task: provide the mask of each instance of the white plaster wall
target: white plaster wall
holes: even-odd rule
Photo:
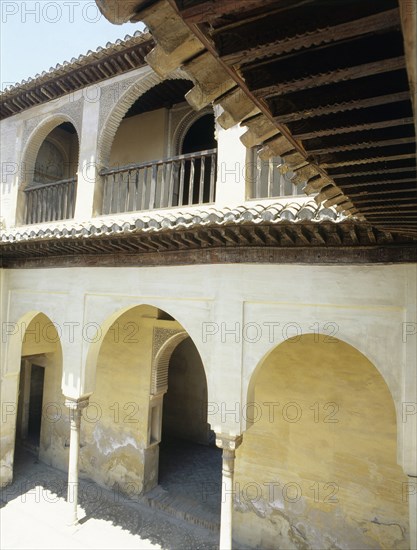
[[[39,131],[58,117],[64,117],[76,126],[79,142],[79,156],[77,198],[74,218],[78,222],[83,222],[98,214],[101,207],[102,180],[98,174],[103,165],[108,162],[105,158],[110,149],[113,138],[125,113],[138,97],[162,81],[148,66],[141,68],[88,87],[44,104],[30,108],[21,113],[6,119],[0,123],[2,172],[0,221],[8,228],[15,227],[18,192],[25,184],[30,168],[25,159],[28,146],[36,140]],[[246,179],[247,161],[246,149],[239,139],[244,129],[236,126],[226,131],[216,124],[216,135],[218,146],[218,168],[216,206],[231,208],[245,204],[252,207],[254,200],[247,201]],[[160,142],[151,148],[172,155],[178,154],[175,148],[179,125],[190,115],[190,108],[185,104],[180,106],[168,122],[160,125]],[[273,198],[262,201],[257,199],[255,203],[270,204],[277,201]],[[172,78],[185,78],[180,70]],[[293,202],[295,198],[284,198],[280,202]],[[216,106],[215,111],[216,117],[221,111]],[[306,198],[296,198],[297,202]],[[53,222],[45,225],[57,225]]]
[[[100,337],[94,342],[97,326],[101,336],[122,311],[137,305],[149,304],[164,310],[174,317],[191,336],[201,356],[207,376],[210,423],[216,431],[239,433],[245,429],[245,415],[240,414],[246,402],[250,378],[263,357],[287,337],[319,331],[345,341],[355,347],[373,363],[385,379],[393,397],[397,411],[399,446],[399,461],[410,469],[415,462],[415,446],[411,437],[416,414],[403,415],[404,403],[415,402],[415,330],[416,316],[415,295],[416,265],[378,266],[215,265],[185,267],[7,270],[3,272],[4,295],[7,300],[6,322],[17,322],[30,312],[43,312],[61,328],[63,357],[63,394],[75,397],[94,391],[94,358],[100,347]],[[20,363],[19,336],[5,333],[3,337],[7,346],[2,368],[3,375],[16,377]],[[403,334],[406,326],[409,334]]]

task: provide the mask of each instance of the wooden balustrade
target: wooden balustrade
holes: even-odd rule
[[[34,183],[29,185],[24,191],[26,197],[25,224],[32,224],[57,220],[71,219],[74,215],[75,207],[77,184],[77,177],[51,183]]]
[[[104,214],[182,206],[195,204],[214,203],[215,195],[217,160],[217,149],[204,151],[176,156],[168,159],[152,161],[115,168],[102,170],[100,174],[103,178],[103,189],[102,212]]]
[[[297,186],[292,183],[286,175],[281,174],[279,169],[280,161],[279,157],[274,157],[267,160],[262,160],[255,152],[252,172],[252,194],[251,198],[269,198],[304,195],[302,190],[303,186]]]

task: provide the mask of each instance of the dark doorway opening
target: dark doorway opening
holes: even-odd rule
[[[215,149],[217,148],[217,143],[215,137],[215,121],[214,114],[208,113],[195,121],[185,135],[182,147],[181,154],[195,153]],[[187,162],[185,166],[185,181],[182,204],[198,204],[200,201],[200,181],[202,166],[202,160],[198,157],[194,162],[193,167],[194,171],[192,196],[189,196],[190,190],[190,183],[191,163]],[[204,162],[203,187],[203,203],[210,203],[210,176],[212,167],[211,164],[213,161],[211,157],[207,157]]]
[[[43,396],[44,382],[44,376],[45,372],[44,368],[37,365],[32,364],[31,368],[30,385],[30,393],[29,408],[28,425],[27,438],[29,444],[39,448],[40,440]]]
[[[216,524],[220,515],[221,497],[221,471],[222,461],[221,450],[215,446],[215,437],[207,421],[207,383],[203,365],[197,349],[190,338],[187,338],[176,347],[170,359],[168,371],[168,390],[164,397],[162,421],[162,436],[159,448],[159,486],[174,498],[175,507],[191,506],[194,516]]]
[[[23,446],[36,454],[39,450],[42,418],[42,413],[44,386],[45,371],[44,367],[31,363],[24,359],[21,366],[18,407],[16,433],[16,439],[17,447]]]

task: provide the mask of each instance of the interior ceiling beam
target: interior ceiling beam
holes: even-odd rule
[[[410,179],[383,179],[375,181],[370,181],[367,179],[362,183],[345,183],[342,181],[338,181],[338,185],[341,189],[345,190],[362,188],[366,188],[376,186],[383,186],[397,184],[414,184],[414,189],[417,186],[416,181],[416,177]],[[346,182],[352,182],[352,178],[346,178]],[[375,193],[375,191],[371,189],[370,193]],[[397,189],[397,185],[395,188]]]
[[[329,172],[330,177],[336,180],[340,178],[362,176],[369,176],[393,173],[395,174],[403,172],[414,173],[416,169],[415,167],[416,163],[411,159],[407,159],[400,161],[394,161],[387,167],[385,162],[376,162],[365,165],[351,165],[348,172],[345,167],[338,167],[330,169]]]
[[[223,0],[220,2],[213,2],[213,0],[206,0],[187,7],[182,0],[176,0],[176,6],[182,17],[185,20],[190,24],[196,24],[205,23],[227,15],[245,12],[269,6],[284,9],[298,5],[311,3],[315,0]]]
[[[366,204],[366,205],[370,204],[372,205],[376,203],[382,203],[387,204],[387,198],[377,199],[374,197],[378,195],[376,193],[374,196],[366,198],[362,200],[358,197],[355,198],[355,195],[349,195],[350,200],[354,199],[353,202],[355,205],[360,204]],[[407,204],[416,206],[417,195],[415,194],[411,197],[399,197],[401,198],[396,197],[395,201],[396,205],[398,203],[407,202]],[[399,206],[402,208],[402,205]]]
[[[414,187],[400,188],[396,188],[383,191],[379,189],[374,191],[370,193],[367,191],[350,192],[348,197],[352,199],[357,198],[359,199],[363,197],[378,202],[378,200],[387,200],[387,198],[379,199],[375,199],[375,197],[379,197],[384,195],[388,195],[388,200],[390,195],[395,195],[406,194],[410,196],[397,198],[394,200],[409,200],[410,198],[417,199],[417,189],[414,185]]]
[[[298,111],[308,114],[309,112],[319,108],[324,108],[390,94],[398,94],[405,91],[409,92],[409,87],[405,71],[400,69],[391,72],[374,75],[360,77],[351,81],[345,81],[328,84],[307,90],[302,90],[284,95],[271,98],[267,100],[268,105],[273,116],[288,115]]]
[[[276,57],[286,53],[327,43],[354,38],[369,33],[371,28],[373,32],[379,32],[385,30],[393,29],[399,26],[400,22],[398,9],[392,9],[366,17],[331,26],[326,26],[325,28],[311,29],[304,34],[277,40],[266,44],[259,44],[252,48],[240,50],[224,55],[220,53],[220,57],[226,62],[232,64],[246,64],[255,61],[260,58],[269,57]],[[243,25],[242,33],[246,36],[250,36],[251,32],[250,25]],[[221,46],[216,40],[215,33],[214,38],[217,46]],[[280,23],[285,26],[285,22]],[[271,17],[268,13],[267,17]],[[225,29],[221,29],[223,33]]]
[[[306,139],[310,139],[323,136],[332,136],[352,132],[358,132],[367,130],[387,128],[395,127],[412,124],[413,122],[413,116],[408,117],[396,118],[389,120],[383,120],[372,122],[373,121],[359,123],[355,123],[355,119],[352,116],[352,121],[351,125],[340,127],[337,126],[324,128],[320,130],[304,131],[294,131],[293,135],[295,139],[302,141]]]
[[[287,152],[284,161],[287,169],[293,169],[297,163],[299,179],[304,176],[312,181],[310,171],[314,174],[318,191],[332,179],[336,183],[330,197],[323,194],[324,199],[338,200],[338,209],[343,212],[343,206],[336,194],[346,192],[338,186],[346,182],[346,191],[355,189],[358,206],[363,204],[366,210],[358,212],[346,198],[343,204],[353,212],[371,215],[375,206],[380,213],[382,208],[396,208],[395,197],[399,198],[397,212],[407,212],[414,195],[411,181],[415,173],[415,152],[412,147],[415,136],[409,131],[415,123],[412,113],[408,83],[406,78],[403,33],[404,23],[395,0],[381,0],[371,3],[346,0],[343,11],[338,4],[331,12],[321,9],[318,0],[224,0],[220,2],[209,0],[166,0],[165,4],[149,0],[153,7],[171,6],[182,21],[219,64],[219,71],[232,78],[263,116],[258,122],[254,121],[245,136],[258,144],[271,137],[270,150],[275,146],[279,154]],[[357,186],[370,184],[376,198],[381,187],[383,193],[377,201],[386,203],[372,206],[372,197],[368,199]],[[163,34],[158,40],[158,48],[165,42]],[[232,64],[237,62],[242,64],[238,72]],[[295,24],[277,25],[287,20]],[[285,139],[293,150],[289,154]],[[386,74],[398,76],[386,80]],[[399,183],[395,193],[393,180]],[[233,122],[240,123],[244,115]],[[298,93],[300,101],[293,101]],[[136,18],[140,19],[140,7]]]
[[[405,61],[403,56],[399,56],[379,61],[372,62],[335,70],[327,72],[323,74],[316,74],[298,79],[289,80],[281,83],[262,86],[251,85],[250,90],[255,93],[257,97],[265,99],[272,96],[278,96],[293,92],[344,81],[357,79],[366,76],[376,75],[394,71],[405,68]]]
[[[215,57],[222,67],[236,83],[247,97],[249,98],[281,133],[301,156],[306,159],[307,157],[306,153],[301,143],[292,136],[291,133],[286,126],[275,121],[270,112],[265,102],[255,96],[249,89],[244,79],[232,68],[220,60],[217,52],[212,42],[198,26],[191,23],[185,19],[186,24],[188,25],[191,31],[202,43],[207,50],[209,52]],[[323,169],[315,165],[315,169],[324,176],[327,175]],[[177,7],[174,0],[168,0],[171,5],[177,9]]]
[[[315,153],[314,158],[321,163],[337,161],[365,159],[382,156],[389,156],[397,154],[411,153],[415,152],[415,147],[413,142],[405,143],[407,142],[402,141],[392,144],[381,141],[379,145],[365,144],[363,148],[358,147],[353,149],[334,151],[325,151],[322,153]]]
[[[323,147],[315,149],[313,148],[306,148],[307,151],[315,155],[322,155],[332,153],[345,152],[358,150],[369,149],[379,147],[391,146],[408,144],[412,144],[415,142],[415,138],[411,137],[406,137],[402,138],[390,139],[375,141],[368,141],[352,143],[347,145],[342,145],[331,147]]]
[[[276,115],[276,118],[280,120],[281,123],[287,123],[299,120],[303,120],[314,117],[315,119],[313,123],[321,116],[340,113],[355,110],[371,107],[386,105],[392,103],[396,103],[400,101],[409,100],[410,95],[408,90],[396,93],[371,97],[367,98],[340,103],[337,103],[325,106],[319,106],[314,108],[295,111],[286,115]]]
[[[378,40],[376,45],[376,37],[372,34],[340,42],[321,45],[313,48],[305,49],[275,58],[260,61],[242,66],[241,71],[250,89],[256,89],[270,85],[281,85],[289,81],[299,81],[308,77],[333,74],[337,75],[339,71],[354,70],[361,76],[366,76],[365,67],[374,63],[383,64],[400,57],[405,65],[404,54],[401,34],[397,31],[390,31],[376,36]]]
[[[404,126],[392,127],[388,130],[386,129],[372,129],[355,132],[356,131],[349,132],[335,136],[323,136],[303,141],[304,148],[309,151],[320,148],[327,149],[327,148],[360,143],[366,141],[376,141],[394,138],[405,138],[409,137],[415,139],[415,136],[413,124],[405,125]]]
[[[413,3],[408,0],[399,0],[400,12],[402,29],[403,33],[407,72],[408,75],[412,101],[414,110],[416,135],[417,135],[417,52],[417,7],[415,2]]]

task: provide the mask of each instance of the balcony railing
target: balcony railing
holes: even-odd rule
[[[77,183],[77,177],[51,183],[34,183],[30,185],[24,190],[26,197],[25,223],[30,224],[60,220],[70,219],[74,217]]]
[[[102,170],[100,174],[104,179],[103,190],[102,213],[106,214],[190,205],[197,204],[212,203],[215,199],[217,153],[216,149],[176,156],[165,160],[159,160]]]
[[[280,161],[279,157],[274,157],[268,160],[262,160],[255,152],[252,175],[252,189],[251,198],[269,198],[304,195],[302,189],[302,185],[298,186],[294,185],[285,175],[281,174],[279,169]]]

